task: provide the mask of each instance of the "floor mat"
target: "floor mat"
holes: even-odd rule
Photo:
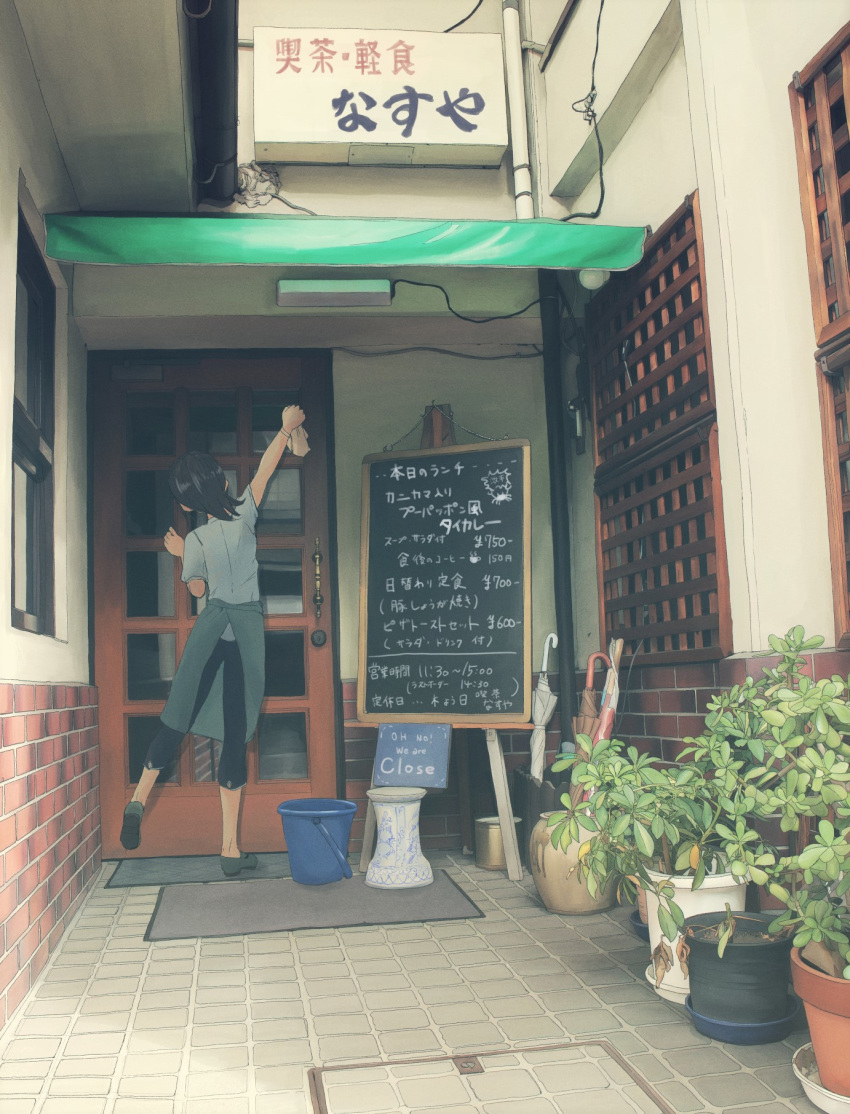
[[[352,879],[316,886],[303,885],[291,879],[237,881],[206,885],[163,885],[145,937],[148,941],[241,935],[310,928],[329,928],[477,918],[484,915],[444,870],[434,870],[434,883],[429,886],[405,890],[381,890],[365,886],[365,875],[355,875]]]
[[[378,1062],[310,1069],[309,1075],[314,1114],[344,1114],[367,1111],[371,1114],[409,1114],[427,1110],[481,1112],[522,1110],[523,1114],[642,1114],[648,1111],[677,1114],[643,1076],[605,1039],[534,1048],[526,1048],[402,1061]]]
[[[120,860],[116,869],[106,884],[106,888],[122,888],[138,886],[155,886],[222,881],[224,877],[218,855],[191,855],[187,856],[142,858]],[[258,867],[250,873],[257,879],[275,879],[291,877],[288,853],[258,853]]]

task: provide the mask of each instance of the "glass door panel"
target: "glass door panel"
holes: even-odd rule
[[[124,804],[132,794],[187,640],[205,599],[194,599],[180,579],[181,564],[164,550],[162,537],[172,525],[181,536],[207,521],[203,514],[183,514],[168,489],[168,470],[177,455],[190,450],[209,452],[222,464],[231,493],[240,496],[281,425],[281,411],[289,404],[304,405],[312,452],[303,459],[286,454],[267,486],[256,529],[259,590],[265,623],[266,685],[257,731],[248,748],[248,780],[241,809],[240,842],[244,850],[273,851],[285,848],[276,805],[294,797],[337,795],[331,624],[334,604],[325,580],[321,621],[317,618],[305,584],[305,551],[311,555],[318,536],[324,552],[323,575],[327,579],[327,462],[324,446],[324,394],[330,378],[323,356],[247,359],[201,357],[196,363],[163,364],[162,385],[112,378],[109,359],[96,357],[91,392],[95,413],[95,658],[101,705],[104,856],[219,854],[221,820],[216,779],[221,743],[195,734],[185,739],[172,767],[158,778],[138,852],[127,853],[117,841]],[[310,639],[320,629],[325,638]]]
[[[302,549],[258,549],[259,583],[260,595],[264,611],[268,616],[279,615],[299,614],[303,612],[303,584],[302,561],[303,553]]]

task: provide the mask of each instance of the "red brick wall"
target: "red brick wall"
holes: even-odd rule
[[[774,666],[779,659],[775,656],[742,655],[711,662],[661,666],[640,666],[638,657],[630,675],[628,663],[621,669],[620,680],[621,693],[618,711],[616,736],[636,745],[641,750],[668,761],[675,760],[682,748],[683,737],[698,735],[703,729],[707,703],[712,694],[740,682],[748,675],[756,679],[763,676],[762,669]],[[850,651],[823,650],[804,655],[807,665],[803,668],[816,680],[838,673],[846,677],[850,671]]]
[[[353,722],[356,718],[356,681],[343,681],[345,762],[346,768],[346,799],[358,802],[358,809],[352,826],[350,850],[359,851],[361,847],[368,799],[365,793],[370,786],[377,739],[377,726],[366,726]],[[462,844],[460,806],[457,789],[456,748],[453,748],[447,788],[443,793],[430,794],[423,799],[420,812],[420,835],[424,850],[460,849]],[[528,732],[499,732],[505,758],[508,774],[519,765],[530,763],[530,728]],[[561,736],[557,708],[548,726],[546,744],[547,762],[551,761],[560,744]],[[549,679],[552,690],[557,692],[557,676],[550,674]],[[470,768],[471,790],[474,779],[480,775],[480,770]],[[490,781],[489,765],[484,762],[488,786]]]
[[[0,1027],[4,1024],[24,997],[77,910],[101,859],[99,788],[99,761],[96,689],[88,685],[0,684],[0,863]]]

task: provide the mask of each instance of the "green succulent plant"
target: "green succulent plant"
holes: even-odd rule
[[[673,887],[652,881],[647,870],[693,875],[693,888],[699,888],[709,870],[725,870],[765,887],[788,907],[770,925],[776,933],[795,932],[794,944],[808,949],[805,956],[830,973],[850,978],[850,913],[841,900],[850,884],[850,681],[840,676],[815,681],[804,673],[804,653],[824,644],[821,636],[808,637],[799,625],[782,637],[770,635],[770,648],[780,659],[759,680],[750,677],[709,699],[702,733],[684,739],[685,747],[676,765],[663,764],[618,740],[580,740],[589,758],[585,761],[571,757],[560,760],[554,769],[572,768],[572,782],[583,787],[584,801],[550,817],[554,844],[579,839],[579,824],[591,833],[580,849],[579,868],[591,892],[614,875],[622,875],[621,896],[631,900],[636,884],[655,891],[660,901],[659,918],[664,935],[672,941],[684,918],[673,900]],[[764,836],[764,821],[778,817],[781,830],[789,834],[790,853],[784,854]]]

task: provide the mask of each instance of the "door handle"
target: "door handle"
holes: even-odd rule
[[[314,571],[314,583],[315,589],[313,597],[313,602],[315,607],[316,619],[320,619],[322,606],[324,602],[324,598],[321,592],[321,570],[320,568],[323,557],[320,548],[320,541],[318,536],[315,541],[315,549],[312,556],[315,568]]]

